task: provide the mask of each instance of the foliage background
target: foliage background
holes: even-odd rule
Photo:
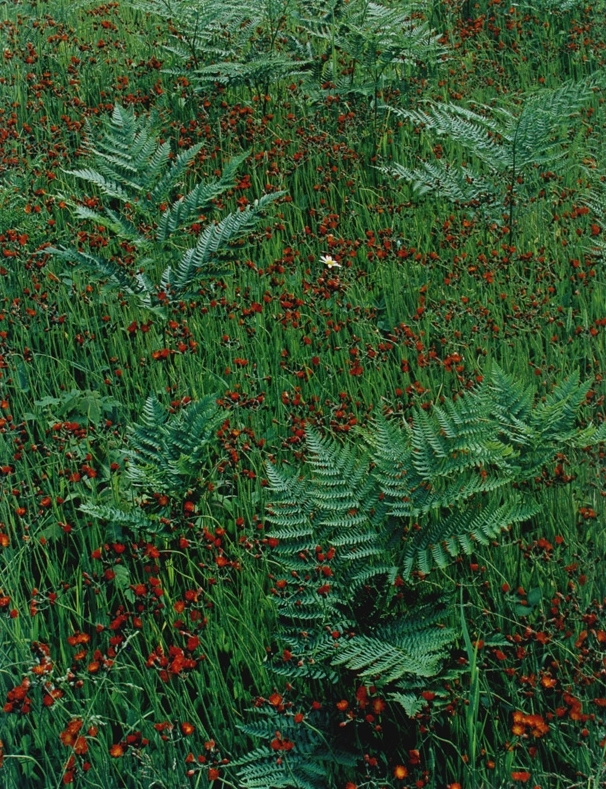
[[[0,659],[2,765],[0,783],[7,787],[135,787],[234,786],[241,780],[230,764],[259,745],[241,725],[255,717],[250,708],[275,716],[283,745],[295,714],[317,712],[269,668],[278,653],[274,588],[281,578],[266,516],[268,460],[299,468],[306,455],[306,428],[346,439],[378,412],[400,421],[473,387],[495,362],[541,398],[576,370],[588,385],[580,423],[603,422],[605,294],[601,241],[604,231],[604,5],[482,2],[385,9],[365,3],[221,3],[136,5],[54,1],[2,3],[0,101],[1,386]],[[359,727],[359,760],[335,769],[330,786],[596,787],[604,784],[604,456],[599,448],[565,450],[544,467],[534,484],[542,513],[511,527],[494,546],[474,546],[473,554],[417,580],[406,594],[458,592],[443,621],[461,633],[446,664],[452,674],[411,721],[378,693],[324,684],[317,702],[330,710],[336,730]],[[90,164],[90,146],[117,103],[143,117],[154,110],[159,138],[170,143],[171,157],[199,145],[179,190],[216,178],[241,157],[231,185],[158,258],[151,283],[215,220],[282,191],[258,225],[221,255],[220,266],[178,299],[151,285],[147,303],[47,250],[75,248],[138,273],[141,247],[82,213],[120,207],[73,173]],[[487,142],[421,128],[419,113],[449,103],[489,118],[520,115],[530,98],[581,83],[573,117],[560,116],[557,166],[530,158],[523,173],[484,166],[472,153]],[[193,468],[183,468],[172,488],[142,490],[131,459],[133,424],[145,428],[151,394],[157,398],[156,413],[187,420],[194,404],[211,395],[221,413]],[[472,167],[488,186],[478,194],[422,193],[384,168],[426,169],[424,164],[456,174]],[[158,533],[87,514],[86,507],[126,507],[158,522]],[[154,216],[143,217],[132,204],[124,208],[143,238],[153,237]],[[319,261],[328,253],[342,265],[332,270]]]

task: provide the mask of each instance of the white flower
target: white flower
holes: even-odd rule
[[[328,268],[341,267],[341,264],[336,261],[332,256],[328,255],[321,255],[320,261],[325,264]]]

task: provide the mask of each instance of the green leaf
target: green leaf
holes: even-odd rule
[[[39,400],[35,400],[34,403],[37,407],[44,408],[51,406],[57,405],[62,401],[55,397],[47,396]]]
[[[113,572],[115,573],[114,582],[117,587],[131,603],[134,602],[135,597],[133,592],[130,588],[131,578],[129,569],[124,564],[117,564],[112,567]]]
[[[417,713],[421,711],[425,703],[424,699],[413,693],[406,693],[396,692],[389,694],[389,698],[398,703],[403,707],[406,713],[410,718],[414,718]]]
[[[88,417],[88,419],[92,424],[97,425],[101,418],[102,412],[100,398],[91,394],[91,395],[83,397],[80,401],[78,408],[80,412]]]
[[[22,393],[28,393],[30,390],[29,378],[27,370],[24,363],[22,361],[18,361],[16,366],[16,370],[18,379],[19,386]]]
[[[47,526],[40,532],[40,536],[44,537],[47,541],[51,541],[59,538],[63,536],[64,534],[63,530],[58,523],[54,522]]]
[[[542,591],[541,587],[534,587],[528,592],[527,599],[529,606],[533,607],[539,604],[542,598]]]

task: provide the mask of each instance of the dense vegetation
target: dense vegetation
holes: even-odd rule
[[[7,0],[1,10],[0,135],[0,687],[0,786],[6,789],[240,787],[327,789],[562,789],[606,787],[605,372],[606,88],[606,5],[565,2],[305,0],[159,0],[123,2]]]

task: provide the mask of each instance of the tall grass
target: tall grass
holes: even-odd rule
[[[368,44],[362,54],[377,59],[367,69],[352,59],[353,29],[339,22],[339,4],[262,3],[279,29],[272,45],[301,74],[201,82],[178,52],[179,6],[148,9],[120,3],[49,3],[6,2],[1,9],[0,150],[0,399],[0,691],[6,704],[0,725],[4,753],[0,783],[4,787],[172,787],[236,786],[239,780],[227,763],[257,746],[238,726],[273,693],[284,694],[266,660],[276,650],[273,585],[277,568],[265,531],[266,460],[296,465],[305,453],[304,429],[311,424],[345,439],[379,410],[401,419],[472,387],[494,361],[541,396],[576,369],[592,385],[581,419],[604,421],[604,265],[594,246],[606,231],[603,218],[585,205],[603,183],[604,103],[596,90],[573,118],[558,174],[536,167],[529,175],[538,190],[516,210],[513,236],[508,214],[488,223],[472,206],[450,204],[439,195],[423,197],[378,169],[395,161],[414,167],[422,160],[465,161],[460,145],[405,123],[381,104],[420,110],[427,100],[516,109],[524,94],[600,74],[604,67],[604,5],[434,4],[421,12],[444,51],[386,65]],[[447,622],[463,633],[450,661],[466,670],[445,689],[442,710],[433,700],[402,729],[406,763],[395,762],[396,746],[376,747],[349,774],[350,786],[509,788],[517,785],[595,789],[604,784],[604,463],[603,450],[578,451],[554,460],[539,482],[543,514],[504,533],[501,543],[425,578],[426,589],[459,588],[460,597]],[[129,255],[93,223],[78,221],[66,200],[104,199],[67,172],[86,166],[84,119],[95,129],[117,103],[146,115],[154,107],[174,153],[203,142],[184,187],[221,171],[232,157],[250,149],[234,187],[201,226],[272,190],[287,192],[232,255],[228,275],[205,280],[163,318],[58,258],[41,254],[50,245]],[[181,500],[149,497],[147,510],[168,521],[155,537],[84,515],[83,503],[136,507],[143,494],[130,485],[124,462],[129,426],[138,421],[150,393],[174,411],[213,393],[225,416],[204,470]],[[268,48],[267,30],[257,27],[231,52],[227,37],[220,60],[244,60]],[[538,716],[549,726],[543,735],[524,722],[514,734],[515,712]],[[328,16],[317,29],[298,18],[306,11]],[[328,253],[342,265],[329,270],[319,257]]]

